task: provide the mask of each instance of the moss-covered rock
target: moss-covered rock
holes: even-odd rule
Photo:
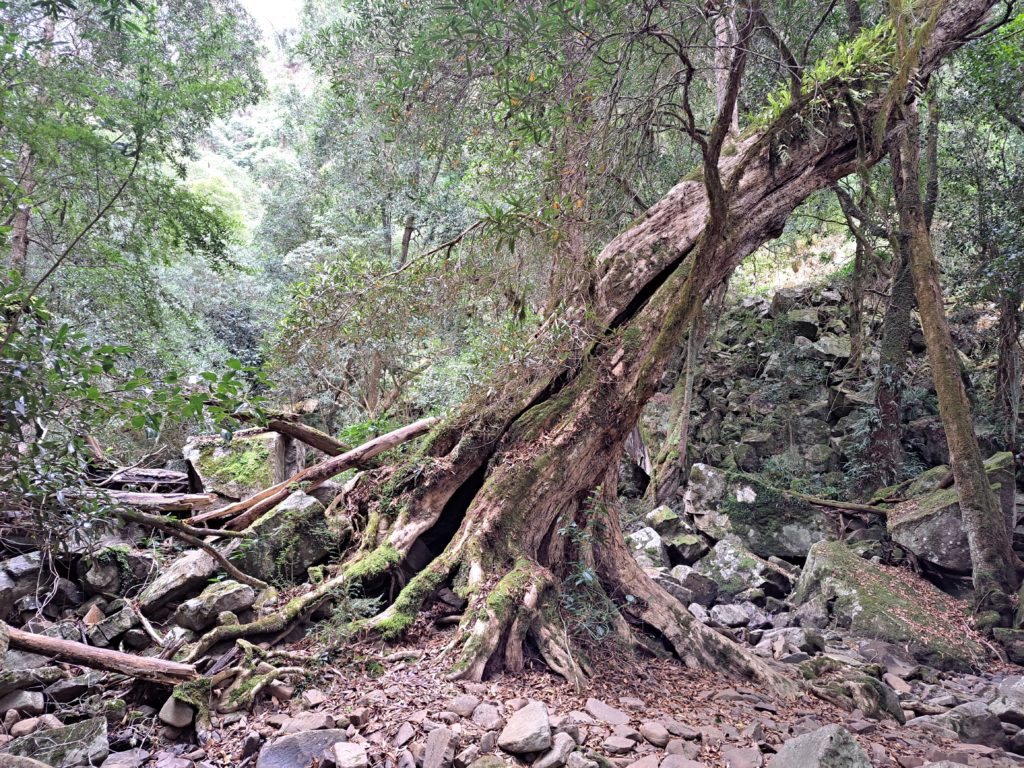
[[[273,433],[236,438],[229,443],[202,441],[187,445],[184,452],[185,456],[198,476],[205,490],[236,499],[246,498],[272,485],[274,481],[275,442],[278,436]]]
[[[831,622],[860,636],[885,640],[906,647],[919,662],[945,669],[969,669],[987,658],[984,648],[969,637],[951,628],[951,617],[966,614],[966,608],[925,581],[907,572],[879,566],[860,557],[851,549],[839,542],[819,542],[813,546],[791,600],[797,606],[815,601],[822,602],[829,607]]]
[[[294,491],[286,500],[254,522],[246,531],[254,535],[243,542],[231,557],[242,570],[261,579],[287,583],[305,580],[307,568],[323,560],[333,552],[338,554],[351,538],[352,528],[347,518],[338,517],[328,520],[323,505],[314,498],[300,491]]]
[[[948,466],[939,466],[924,473],[907,486],[908,500],[890,510],[887,524],[890,535],[894,541],[931,565],[956,573],[970,573],[972,568],[966,532],[962,523],[956,487],[939,488],[941,481],[949,472]],[[995,454],[985,462],[986,475],[997,493],[1011,531],[1016,523],[1013,494],[1014,482],[1012,467],[1012,453],[1005,452]]]
[[[773,489],[752,475],[721,470],[702,464],[694,464],[684,500],[686,511],[696,528],[713,538],[719,539],[733,533],[755,554],[763,557],[804,558],[813,543],[832,537],[836,534],[834,517],[825,510]]]
[[[0,747],[0,753],[31,757],[55,768],[70,768],[81,765],[99,765],[109,753],[109,745],[107,735],[107,720],[103,717],[95,717],[75,724],[62,727],[43,730],[15,739]]]
[[[689,521],[675,512],[666,505],[661,505],[644,517],[648,524],[660,535],[670,565],[690,565],[708,552],[708,546]]]
[[[225,580],[208,586],[201,594],[182,603],[175,612],[174,620],[180,626],[197,631],[202,631],[213,624],[222,612],[243,610],[252,606],[257,598],[253,587],[231,580]]]
[[[738,538],[730,535],[717,543],[706,556],[697,562],[694,567],[697,573],[711,579],[718,585],[721,597],[730,599],[751,588],[760,589],[767,595],[781,597],[788,593],[791,587],[794,573],[776,564],[759,557],[744,546]]]

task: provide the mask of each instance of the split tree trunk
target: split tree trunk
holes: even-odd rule
[[[956,351],[952,341],[944,309],[937,265],[932,248],[921,195],[918,170],[920,157],[918,137],[919,125],[916,103],[905,106],[905,115],[895,154],[894,178],[902,239],[906,244],[920,317],[950,456],[950,460],[971,555],[977,612],[996,610],[1007,623],[1012,613],[1011,594],[1016,586],[1015,559],[1004,515],[988,481],[974,428],[969,398],[961,376]]]
[[[781,691],[792,685],[760,660],[702,624],[639,568],[625,544],[613,509],[590,498],[595,487],[606,482],[629,434],[704,301],[754,249],[780,234],[789,215],[809,195],[851,172],[859,162],[856,135],[840,106],[829,114],[801,115],[801,101],[786,111],[770,132],[736,140],[731,153],[703,171],[708,188],[717,189],[711,200],[702,183],[684,180],[648,211],[645,219],[610,242],[597,258],[588,316],[590,344],[558,363],[498,373],[487,392],[433,432],[418,457],[393,470],[381,470],[358,505],[351,493],[352,513],[367,515],[361,550],[339,576],[317,587],[319,596],[352,579],[368,585],[402,577],[402,568],[418,571],[389,607],[367,624],[392,637],[413,624],[423,603],[443,584],[449,583],[469,601],[453,644],[455,677],[479,679],[490,669],[522,669],[528,639],[552,668],[571,678],[580,676],[556,610],[559,590],[568,575],[593,562],[604,596],[624,619],[617,625],[623,636],[638,626],[659,636],[676,655],[692,664],[730,667]],[[978,27],[995,0],[955,0],[946,5],[921,53],[920,78],[926,78],[944,57]],[[861,109],[862,124],[869,124],[883,102],[881,93]],[[784,163],[773,149],[782,136],[787,143]],[[583,536],[566,535],[570,523],[576,521]],[[427,566],[415,564],[414,551],[427,554]],[[840,94],[828,103],[844,104]]]

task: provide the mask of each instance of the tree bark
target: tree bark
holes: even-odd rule
[[[808,101],[800,99],[767,131],[736,139],[724,157],[720,150],[730,122],[728,101],[705,142],[704,181],[681,181],[637,224],[611,241],[597,257],[582,349],[573,349],[560,361],[498,372],[486,390],[433,432],[415,460],[379,471],[345,499],[351,514],[367,519],[360,546],[336,577],[316,587],[318,597],[353,581],[383,590],[389,578],[399,586],[409,572],[415,573],[387,609],[365,625],[389,638],[399,635],[414,624],[422,605],[447,583],[469,601],[453,643],[453,678],[479,679],[492,670],[521,668],[529,641],[552,668],[570,678],[579,677],[557,609],[560,588],[573,588],[569,576],[592,563],[606,603],[624,617],[617,629],[631,641],[634,626],[653,632],[686,663],[728,667],[779,691],[792,690],[792,684],[750,653],[693,619],[687,609],[651,580],[633,560],[620,531],[613,505],[594,502],[593,489],[607,482],[628,435],[705,300],[749,253],[780,234],[791,211],[810,195],[878,157],[858,158],[858,137],[839,107],[828,113],[803,114]],[[923,79],[983,21],[993,0],[957,0],[945,6],[920,51],[919,79]],[[864,99],[861,114],[866,125],[887,100],[882,93]],[[729,89],[734,99],[742,69],[734,58]],[[773,148],[780,135],[787,141],[784,160]],[[734,55],[745,55],[746,31]],[[566,532],[574,520],[582,538]]]
[[[1017,433],[1021,398],[1022,375],[1020,355],[1021,309],[1022,296],[1019,289],[1003,292],[1000,304],[999,329],[999,344],[995,391],[996,397],[996,411],[999,422],[1000,449],[1018,454],[1020,450]]]
[[[108,649],[98,648],[65,639],[33,634],[0,623],[0,633],[7,633],[10,647],[42,655],[65,662],[125,675],[133,678],[174,685],[198,678],[199,674],[193,665],[124,653]]]
[[[932,248],[919,181],[919,120],[915,103],[905,106],[905,117],[896,143],[894,177],[902,241],[906,244],[920,317],[950,455],[950,461],[972,559],[976,612],[996,610],[1007,623],[1013,610],[1010,595],[1016,587],[1015,560],[1005,518],[987,479],[973,423],[970,402],[961,377],[956,351],[952,341],[943,304],[938,269]]]

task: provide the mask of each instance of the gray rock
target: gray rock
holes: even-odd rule
[[[627,754],[636,748],[636,742],[626,737],[620,736],[610,736],[602,742],[603,749],[609,753],[618,755],[623,754]]]
[[[594,718],[609,725],[624,725],[629,723],[630,719],[628,715],[620,710],[613,707],[600,700],[593,698],[589,698],[586,703],[585,710]]]
[[[1024,676],[1009,676],[999,684],[995,697],[988,705],[988,710],[1003,722],[1010,723],[1024,728]]]
[[[546,706],[540,702],[532,701],[513,714],[498,738],[498,746],[505,751],[514,754],[540,752],[549,748],[552,742],[552,734]]]
[[[645,527],[625,536],[626,541],[638,562],[647,567],[667,567],[669,563],[667,551],[660,535],[653,528]]]
[[[679,565],[672,568],[668,576],[682,587],[683,593],[678,595],[675,591],[668,590],[685,605],[695,602],[707,607],[713,606],[718,596],[718,585],[711,579],[697,572],[693,567],[685,565]]]
[[[88,628],[86,634],[92,644],[101,647],[106,647],[126,632],[139,624],[139,619],[133,608],[126,607],[106,617],[96,625]]]
[[[564,732],[559,732],[554,735],[551,749],[539,758],[533,764],[533,768],[559,768],[566,763],[570,755],[576,747],[576,743],[570,735]]]
[[[367,768],[369,761],[368,755],[365,747],[361,744],[357,744],[349,742],[336,742],[330,749],[330,754],[337,768]]]
[[[832,621],[856,636],[883,640],[909,650],[918,662],[944,669],[970,670],[977,659],[986,657],[986,650],[967,636],[962,636],[954,642],[950,640],[948,629],[928,606],[932,603],[947,604],[950,611],[958,610],[948,597],[922,578],[909,587],[905,580],[858,556],[856,552],[840,542],[818,542],[813,547],[790,599],[797,607],[812,602],[828,607]]]
[[[121,752],[111,753],[102,764],[101,768],[139,768],[150,758],[150,753],[146,750],[139,748],[135,748]]]
[[[109,753],[106,717],[97,717],[71,725],[40,731],[11,741],[0,747],[0,753],[21,756],[29,756],[55,768],[70,768],[81,765],[94,765],[100,763]]]
[[[190,705],[171,696],[165,702],[159,712],[158,716],[161,721],[166,724],[176,728],[182,729],[190,725],[194,717],[194,710]]]
[[[330,552],[339,550],[351,536],[351,525],[345,517],[327,519],[323,505],[314,498],[300,491],[295,491],[286,500],[254,522],[247,530],[255,536],[244,548],[238,549],[234,559],[242,570],[265,580],[276,579],[293,582],[305,581],[307,568],[323,560]]]
[[[498,730],[504,725],[504,721],[498,709],[495,705],[488,703],[481,703],[473,710],[471,718],[473,723],[486,731]]]
[[[233,580],[226,580],[209,585],[199,595],[182,603],[175,612],[174,620],[180,626],[199,632],[214,624],[219,614],[224,611],[237,612],[251,607],[255,603],[256,595],[252,587]]]
[[[786,742],[779,751],[768,763],[768,768],[873,768],[870,760],[848,731],[838,725],[830,725]]]
[[[699,463],[693,466],[684,499],[685,510],[697,529],[715,539],[721,539],[731,534],[737,536],[744,546],[760,557],[805,557],[812,544],[835,535],[835,524],[832,516],[811,504],[781,495],[761,483],[756,476],[730,472]],[[824,440],[828,440],[828,427],[826,423]]]
[[[933,725],[948,729],[956,733],[960,741],[971,744],[981,744],[992,747],[1001,747],[1008,741],[998,717],[991,712],[985,702],[973,701],[958,706],[942,714],[915,718],[907,722],[907,727],[919,727]]]
[[[447,727],[437,727],[428,734],[425,746],[422,768],[449,768],[453,763],[455,740],[453,734]]]
[[[32,758],[0,753],[0,768],[51,768],[46,764]]]
[[[913,553],[919,558],[947,570],[964,574],[972,572],[966,531],[962,522],[956,488],[936,488],[911,497],[908,502],[900,504],[888,515],[887,526],[893,541]],[[1014,486],[1013,459],[1011,452],[996,453],[985,462],[986,475],[999,496],[1010,530],[1016,526],[1016,520],[1012,490]],[[936,468],[925,473],[924,481],[939,475]],[[930,487],[928,483],[922,481],[919,487],[926,489]],[[1011,490],[1008,496],[1002,492],[1003,488]],[[940,472],[945,475],[946,467]]]
[[[648,721],[642,724],[639,729],[640,734],[650,743],[655,747],[664,748],[670,740],[671,735],[665,726],[660,723]]]
[[[148,614],[190,593],[194,593],[204,586],[207,582],[218,570],[218,565],[211,555],[202,550],[197,549],[185,553],[169,565],[160,569],[158,576],[141,594],[139,598],[140,609]]]
[[[310,765],[314,759],[320,760],[327,749],[339,742],[344,742],[348,740],[346,729],[326,729],[292,734],[281,737],[266,745],[261,749],[256,764],[256,768],[292,768]]]
[[[461,717],[470,717],[480,702],[479,698],[471,694],[466,693],[455,697],[447,705],[447,709],[457,714]]]
[[[790,591],[793,580],[793,573],[779,565],[759,557],[744,546],[738,538],[730,535],[716,543],[712,550],[693,567],[698,573],[714,581],[719,586],[719,598],[730,599],[750,588],[760,589],[767,595],[781,597]]]
[[[645,520],[661,537],[670,563],[688,565],[696,561],[708,551],[708,546],[697,530],[690,522],[673,511],[666,505],[661,505],[646,515]]]
[[[598,768],[598,763],[595,761],[587,758],[579,752],[574,752],[569,755],[566,765],[570,768]]]
[[[37,715],[43,713],[45,706],[44,694],[40,692],[18,690],[7,694],[0,698],[0,713],[13,710],[22,715]]]

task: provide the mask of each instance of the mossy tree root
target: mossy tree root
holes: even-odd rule
[[[191,664],[219,643],[254,636],[282,632],[307,611],[315,608],[351,584],[372,580],[386,574],[400,563],[401,556],[386,544],[372,551],[360,554],[335,576],[322,582],[309,591],[292,599],[281,608],[266,616],[245,624],[226,624],[216,627],[205,634],[191,646],[185,658]]]

